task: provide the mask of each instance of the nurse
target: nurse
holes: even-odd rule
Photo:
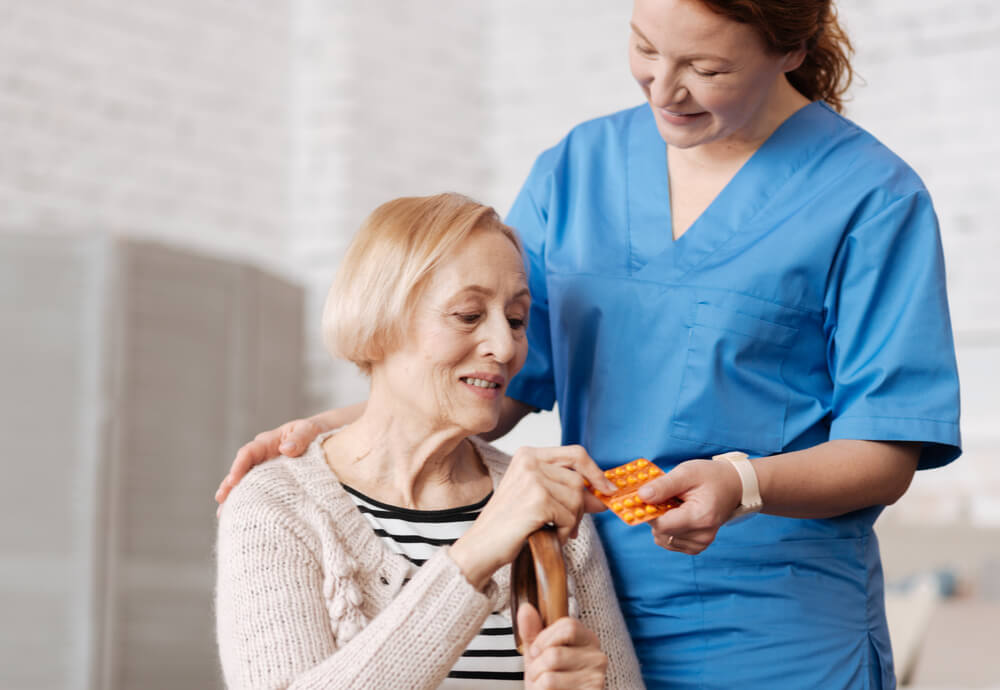
[[[650,501],[680,497],[685,503],[646,527],[629,527],[608,513],[596,516],[621,603],[648,686],[679,688],[892,688],[895,682],[884,609],[882,572],[873,523],[883,508],[904,494],[916,470],[942,466],[960,455],[958,384],[937,221],[928,193],[914,171],[871,135],[839,114],[850,78],[849,45],[829,0],[635,0],[629,40],[630,67],[647,103],[582,124],[538,158],[507,219],[525,242],[532,292],[529,360],[510,386],[497,437],[530,411],[559,404],[564,444],[582,444],[603,468],[645,455],[670,471],[651,488]],[[277,452],[298,453],[316,433],[354,418],[357,406],[284,425],[242,448],[218,498],[251,466]]]

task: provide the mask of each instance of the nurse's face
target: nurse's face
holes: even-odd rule
[[[769,118],[790,87],[783,74],[798,67],[803,57],[800,52],[779,55],[771,53],[756,30],[711,11],[698,0],[634,0],[629,51],[631,72],[643,90],[652,109],[659,132],[669,146],[687,148],[720,141],[759,143],[773,128],[768,129]]]
[[[373,396],[378,385],[381,400],[392,400],[402,417],[423,428],[459,431],[463,436],[488,431],[497,425],[507,385],[524,364],[528,347],[525,329],[530,308],[530,295],[522,259],[512,242],[499,231],[477,230],[436,268],[417,302],[401,346],[372,368]]]

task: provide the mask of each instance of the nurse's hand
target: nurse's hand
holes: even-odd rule
[[[655,542],[663,548],[693,555],[700,553],[712,543],[719,529],[728,519],[739,505],[742,498],[742,485],[738,473],[730,464],[701,459],[682,462],[663,476],[646,484],[639,491],[640,498],[651,504],[665,503],[672,498],[681,498],[683,504],[650,522]]]
[[[605,686],[605,676],[609,658],[600,650],[598,636],[577,619],[564,617],[543,629],[538,611],[528,603],[518,607],[518,628],[521,632],[525,647],[525,688],[564,688],[570,690],[602,690]]]
[[[255,466],[280,455],[295,457],[302,455],[316,437],[321,433],[348,424],[356,419],[363,411],[365,403],[359,403],[354,405],[326,411],[308,418],[289,421],[274,429],[257,434],[254,440],[247,443],[239,449],[227,475],[222,481],[215,495],[215,499],[219,504],[223,503],[234,486]]]

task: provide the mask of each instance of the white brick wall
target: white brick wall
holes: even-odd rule
[[[452,0],[430,4],[364,0],[302,0],[296,4],[294,74],[293,236],[291,258],[311,290],[306,319],[309,344],[309,394],[316,408],[365,398],[368,384],[349,365],[331,362],[321,343],[319,321],[327,290],[346,243],[367,214],[382,202],[398,196],[428,194],[446,190],[461,191],[484,201],[491,173],[486,151],[484,49],[488,40],[486,16],[482,5]]]
[[[554,143],[575,123],[641,101],[627,70],[625,50],[630,3],[598,0],[509,0],[406,3],[395,0],[296,0],[229,4],[220,0],[0,0],[0,230],[107,231],[160,238],[285,269],[308,286],[309,393],[313,407],[355,400],[366,388],[350,367],[331,365],[319,342],[318,323],[327,285],[347,240],[367,211],[389,197],[451,189],[465,191],[506,211],[537,153]],[[847,113],[914,164],[935,197],[942,225],[962,373],[967,457],[952,467],[920,476],[911,492],[913,511],[964,515],[975,505],[981,520],[1000,511],[1000,466],[991,459],[1000,446],[997,358],[1000,353],[1000,293],[990,280],[1000,249],[991,221],[1000,215],[1000,139],[992,129],[1000,108],[994,65],[1000,56],[1000,5],[990,0],[841,0],[841,13],[856,43],[859,81]],[[537,423],[522,440],[555,440],[552,421]]]
[[[285,2],[234,3],[184,0],[0,0],[0,230],[83,232],[102,231],[159,238],[232,256],[268,261],[283,248],[287,195],[288,143],[286,109],[288,86],[289,4]]]

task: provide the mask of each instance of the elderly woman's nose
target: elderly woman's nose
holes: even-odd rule
[[[516,353],[516,342],[512,328],[506,318],[491,319],[487,322],[482,343],[484,354],[489,355],[502,362],[506,362],[512,359]]]

